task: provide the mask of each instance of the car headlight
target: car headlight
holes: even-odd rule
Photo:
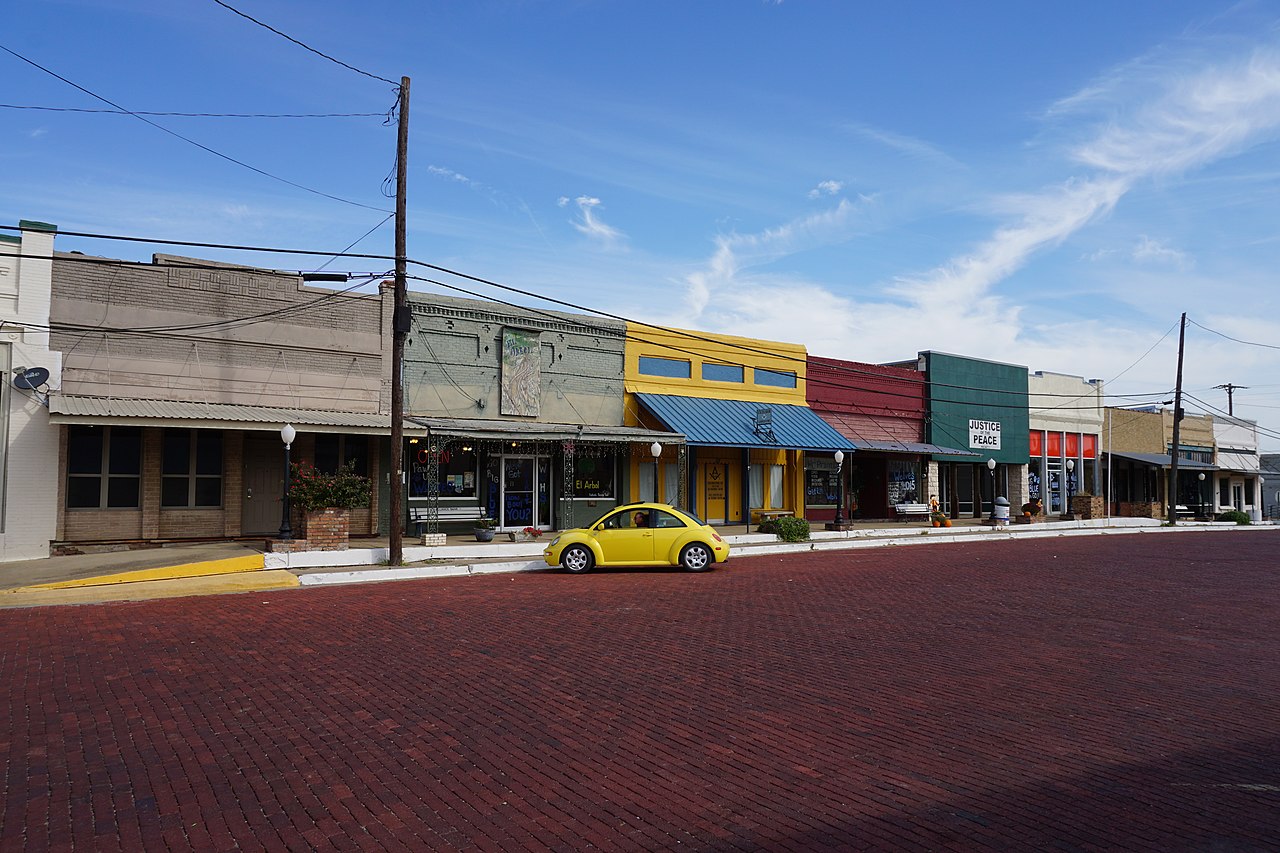
[[[560,540],[560,536],[557,536],[548,543],[547,547],[550,548],[556,546]]]

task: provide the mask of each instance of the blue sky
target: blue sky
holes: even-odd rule
[[[1187,334],[1186,388],[1205,404],[1226,409],[1221,383],[1239,384],[1234,410],[1280,436],[1280,349],[1244,345],[1221,336],[1280,347],[1280,2],[1135,1],[1070,3],[628,2],[365,2],[237,0],[232,5],[341,60],[385,78],[410,77],[409,253],[417,259],[648,322],[805,343],[813,354],[878,362],[933,348],[1111,381],[1108,392],[1163,397],[1174,385],[1177,316],[1185,310],[1196,323]],[[381,221],[385,214],[300,190],[228,163],[128,116],[0,109],[0,219],[45,219],[67,230],[213,242],[340,250]],[[393,103],[392,87],[318,58],[210,1],[40,0],[10,10],[0,44],[133,111],[384,113]],[[395,132],[379,118],[217,119],[168,117],[152,120],[254,167],[324,193],[390,211],[380,188],[393,163]],[[103,104],[2,51],[6,104],[93,108]],[[61,237],[58,248],[145,259],[155,247]],[[192,249],[186,254],[287,268],[308,264],[279,257]],[[357,251],[391,253],[389,221],[358,245]],[[374,270],[372,262],[334,262],[330,269]]]

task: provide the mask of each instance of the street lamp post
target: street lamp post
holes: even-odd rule
[[[991,475],[991,484],[992,510],[991,517],[994,521],[995,515],[995,500],[996,494],[995,475],[995,471],[997,464],[994,458],[988,458],[986,465]]]
[[[1199,472],[1197,478],[1199,482],[1198,491],[1198,518],[1204,518],[1204,496],[1203,492],[1204,488],[1204,483],[1206,476],[1204,472]]]
[[[1064,514],[1070,515],[1074,512],[1071,505],[1074,492],[1073,483],[1073,474],[1075,466],[1075,459],[1066,459],[1066,472],[1067,502]]]
[[[653,484],[653,501],[658,503],[659,483],[659,458],[661,457],[663,449],[661,444],[656,441],[650,446],[650,451],[653,458],[654,471]]]
[[[296,429],[290,424],[285,424],[279,432],[284,445],[284,485],[282,501],[282,519],[278,537],[281,541],[292,541],[292,535],[289,493],[291,484],[291,445],[296,437]]]
[[[844,522],[843,513],[843,475],[842,471],[844,458],[844,454],[841,450],[837,450],[833,458],[837,465],[837,503],[833,523],[838,530]]]

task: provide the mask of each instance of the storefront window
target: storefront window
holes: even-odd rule
[[[361,476],[368,476],[368,437],[322,433],[315,437],[314,466],[317,471],[324,473],[336,473],[340,466],[351,465],[354,472]]]
[[[763,507],[764,469],[765,466],[759,465],[751,465],[749,471],[749,503],[752,508],[759,508]]]
[[[770,480],[769,507],[772,509],[782,509],[784,501],[784,466],[780,465],[769,465]]]
[[[464,446],[455,448],[449,447],[439,452],[438,494],[442,498],[475,498],[477,494],[477,456],[472,448]],[[430,450],[426,444],[411,445],[409,498],[425,498],[429,496],[429,476]]]
[[[888,489],[888,504],[892,506],[903,503],[920,503],[918,488],[919,470],[918,462],[905,460],[890,460],[887,465]]]
[[[589,456],[574,458],[574,497],[587,499],[610,498],[614,497],[614,458],[610,456]]]
[[[220,432],[209,430],[166,429],[163,434],[161,505],[168,508],[193,507],[215,508],[222,506],[222,436]]]
[[[95,427],[75,425],[68,427],[68,456],[67,507],[72,508],[137,508],[140,504],[141,430],[136,427]]]
[[[839,473],[832,461],[823,466],[813,464],[824,460],[812,460],[807,462],[805,473],[805,502],[807,507],[834,507],[838,501],[838,479]]]

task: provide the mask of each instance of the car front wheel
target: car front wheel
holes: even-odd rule
[[[574,545],[567,548],[562,555],[561,563],[563,568],[570,573],[580,574],[588,572],[594,567],[594,557],[590,550],[580,545]]]
[[[714,561],[710,550],[706,545],[699,543],[692,543],[684,548],[680,556],[680,565],[686,570],[692,572],[703,572],[712,568]]]

